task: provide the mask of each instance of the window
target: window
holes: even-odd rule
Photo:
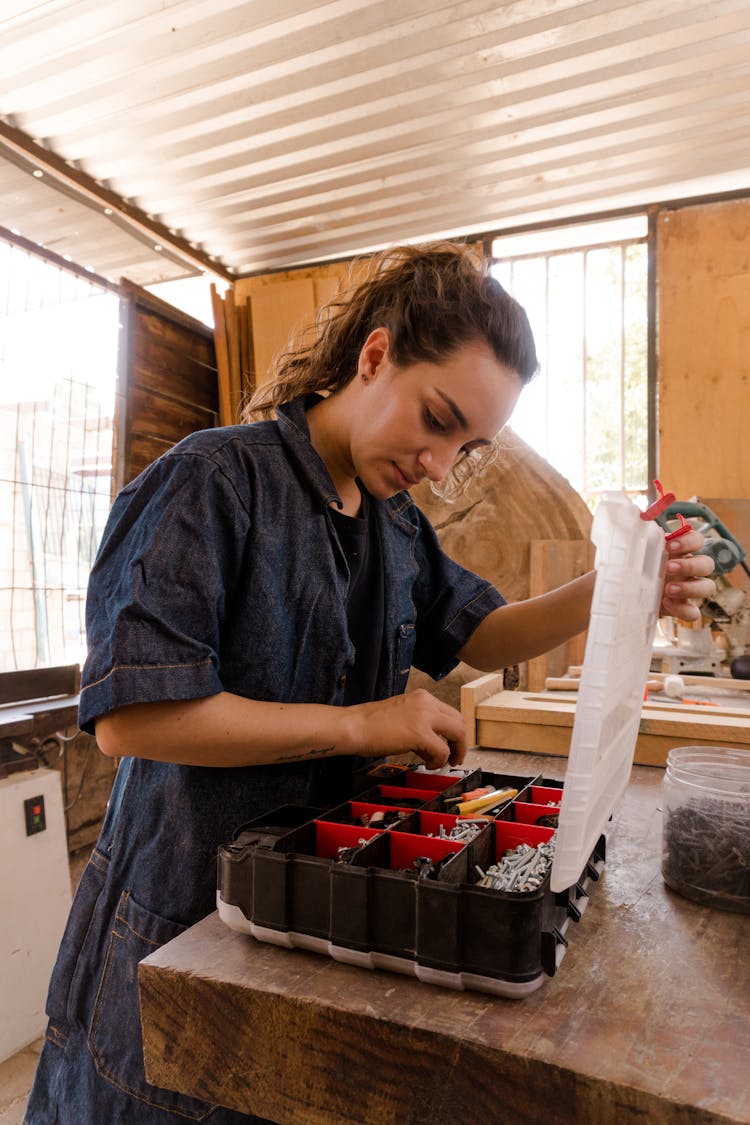
[[[493,275],[525,306],[535,335],[541,372],[524,391],[511,423],[513,430],[562,473],[593,508],[604,490],[624,490],[637,502],[643,502],[649,482],[648,314],[647,309],[647,217],[636,217],[497,239],[493,243]]]
[[[0,672],[80,662],[85,654],[84,602],[88,576],[111,502],[113,423],[117,354],[119,300],[113,293],[12,244],[0,240],[0,532],[3,548],[0,560]]]

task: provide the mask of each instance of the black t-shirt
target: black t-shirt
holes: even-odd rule
[[[350,571],[346,605],[349,634],[356,651],[354,666],[348,672],[344,695],[344,705],[351,705],[372,700],[374,695],[382,645],[384,621],[384,584],[382,554],[374,506],[368,492],[359,484],[362,500],[361,514],[353,518],[331,508],[333,522]]]
[[[384,582],[381,546],[374,506],[370,497],[360,483],[362,498],[361,516],[353,517],[343,514],[334,508],[330,509],[332,520],[349,568],[350,576],[346,602],[349,636],[355,648],[355,660],[347,675],[343,701],[345,706],[374,700],[384,630]],[[352,773],[368,764],[367,758],[348,756],[314,762],[311,803],[328,806],[342,802],[351,795]],[[373,767],[380,759],[372,759],[369,763]]]

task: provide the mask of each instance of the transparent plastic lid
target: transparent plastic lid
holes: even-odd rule
[[[596,574],[592,608],[563,791],[550,888],[559,892],[574,884],[579,878],[615,806],[629,781],[660,604],[666,555],[664,532],[653,520],[642,519],[640,511],[624,493],[605,493],[596,511],[591,536],[596,549]]]

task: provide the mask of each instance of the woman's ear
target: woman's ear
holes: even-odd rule
[[[365,382],[369,382],[376,378],[382,367],[383,363],[387,356],[390,339],[388,329],[381,327],[373,330],[365,342],[360,353],[358,364],[358,376]]]

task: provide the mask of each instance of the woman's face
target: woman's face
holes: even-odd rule
[[[373,496],[382,500],[427,478],[439,482],[464,454],[479,446],[489,444],[510,418],[523,386],[518,374],[499,362],[485,343],[466,344],[440,364],[424,362],[397,369],[389,359],[387,346],[381,347],[377,339],[368,353],[368,345],[384,330],[376,330],[363,348],[357,408],[352,417],[349,433],[349,451],[354,472]]]

